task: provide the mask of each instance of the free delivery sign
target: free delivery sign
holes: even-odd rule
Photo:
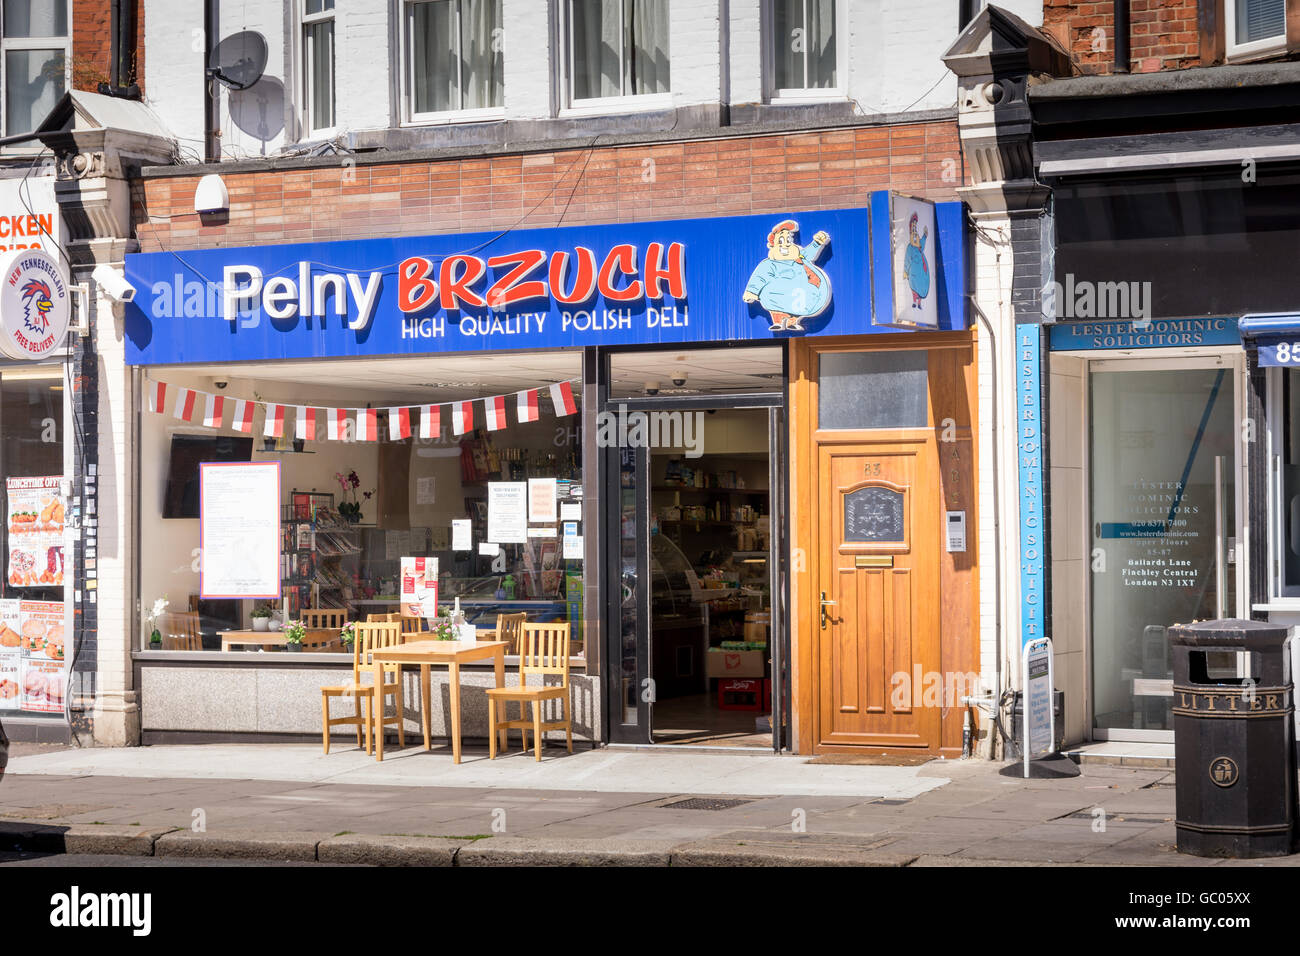
[[[550,229],[195,250],[127,255],[126,276],[138,292],[126,309],[127,362],[133,365],[457,352],[717,341],[760,341],[808,335],[849,335],[891,330],[874,328],[871,278],[874,262],[867,208],[716,219],[677,220]],[[939,282],[939,329],[963,329],[965,272],[960,203],[939,204],[935,268]]]

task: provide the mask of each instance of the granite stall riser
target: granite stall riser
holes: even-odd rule
[[[321,733],[321,687],[350,681],[350,672],[338,669],[289,668],[145,667],[139,671],[143,731],[195,731],[237,733]],[[461,718],[463,739],[486,739],[488,732],[487,687],[495,686],[492,672],[477,671],[461,674]],[[594,676],[576,675],[570,676],[575,739],[599,740],[600,681]],[[431,676],[431,726],[434,737],[448,737],[450,724],[450,692],[447,671],[435,669]],[[403,672],[405,726],[408,734],[420,734],[418,670]],[[333,699],[330,716],[347,716],[354,712],[351,699]],[[558,719],[558,702],[548,702],[542,720]],[[517,684],[517,673],[507,673],[507,686]],[[508,717],[518,717],[517,704],[509,704]],[[547,739],[563,738],[563,732],[551,732]],[[393,713],[390,699],[386,713]]]

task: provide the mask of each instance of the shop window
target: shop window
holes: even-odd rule
[[[569,0],[567,7],[569,95],[571,106],[601,106],[600,101],[670,93],[669,35],[668,0]]]
[[[0,10],[0,41],[4,63],[3,77],[4,135],[15,135],[33,131],[67,89],[69,51],[68,0],[3,0]]]
[[[71,569],[65,567],[68,506],[64,437],[65,413],[65,378],[62,366],[0,367],[0,488],[4,495],[6,519],[0,537],[5,558],[5,572],[0,601],[0,715],[8,713],[63,715],[69,655],[67,599],[71,588]]]
[[[1273,453],[1275,457],[1274,526],[1276,545],[1274,566],[1276,582],[1275,593],[1283,597],[1300,597],[1300,369],[1284,368],[1276,371],[1275,407],[1282,413],[1270,416],[1275,422]]]
[[[824,429],[925,428],[928,422],[928,359],[925,350],[824,353],[819,358],[818,407],[818,428]]]
[[[408,4],[406,22],[407,76],[410,118],[418,121],[449,113],[463,113],[465,119],[486,110],[500,110],[503,105],[503,28],[501,0],[435,0]]]
[[[711,394],[741,394],[761,392],[781,392],[784,386],[783,347],[760,346],[728,349],[692,349],[682,352],[659,350],[616,353],[610,357],[610,398],[648,398]]]
[[[773,0],[772,6],[770,46],[772,83],[775,97],[805,96],[811,93],[824,95],[837,89],[837,63],[836,0]]]
[[[1230,59],[1246,59],[1275,52],[1285,48],[1286,36],[1286,0],[1229,0],[1226,19],[1227,31],[1227,53]]]
[[[334,0],[299,0],[302,4],[302,42],[304,124],[308,135],[327,133],[335,128],[335,37]]]
[[[303,642],[303,651],[351,655],[341,632],[342,622],[364,622],[373,615],[402,613],[403,559],[436,559],[437,606],[414,616],[428,629],[459,604],[467,623],[484,630],[496,627],[498,614],[524,612],[529,622],[569,621],[574,656],[584,655],[580,355],[562,352],[513,361],[509,357],[369,360],[334,364],[326,383],[312,365],[265,365],[250,376],[248,368],[152,369],[145,383],[146,394],[165,388],[159,411],[142,413],[141,649],[145,650],[286,654],[283,623],[315,617],[304,612],[342,611],[342,619],[322,620]],[[212,549],[220,521],[255,512],[257,502],[212,516],[217,503],[202,494],[201,465],[278,463],[278,493],[268,513],[279,515],[280,539],[265,546],[280,572],[236,595],[213,583],[231,572]],[[266,437],[267,417],[284,424],[281,437]],[[176,417],[177,403],[193,409],[189,422]],[[258,556],[235,553],[240,563],[258,564]],[[221,395],[220,409],[207,397]],[[219,394],[212,380],[226,382]]]

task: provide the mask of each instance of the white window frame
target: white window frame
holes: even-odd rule
[[[1281,610],[1300,611],[1300,586],[1286,586],[1282,568],[1287,536],[1286,531],[1287,514],[1285,509],[1280,461],[1283,448],[1286,410],[1283,404],[1283,377],[1288,369],[1284,367],[1267,368],[1265,383],[1266,415],[1269,425],[1264,436],[1265,442],[1267,485],[1267,563],[1268,597],[1266,605],[1255,605],[1254,610]]]
[[[1236,41],[1236,11],[1239,0],[1225,0],[1224,7],[1226,60],[1234,62],[1238,62],[1266,57],[1281,52],[1285,52],[1287,44],[1285,18],[1283,32],[1277,36],[1240,44]]]
[[[846,99],[848,95],[846,80],[848,58],[846,48],[848,7],[847,0],[835,0],[834,13],[836,20],[836,69],[837,81],[835,87],[819,88],[780,88],[776,87],[775,44],[775,17],[774,0],[765,0],[763,7],[763,18],[761,34],[763,38],[763,68],[769,103],[777,105],[799,103],[838,101]]]
[[[672,108],[673,98],[671,76],[673,55],[671,41],[671,4],[667,2],[670,27],[670,90],[663,93],[621,95],[609,97],[575,98],[572,66],[573,48],[571,31],[572,25],[572,0],[561,0],[559,18],[560,42],[558,47],[562,53],[559,64],[564,105],[559,112],[561,117],[576,117],[617,113],[640,112]],[[622,63],[620,59],[620,82],[623,76]],[[620,18],[623,9],[620,3]],[[626,52],[621,50],[620,57]]]
[[[7,86],[6,67],[7,55],[10,51],[27,50],[63,49],[65,70],[65,92],[72,88],[71,66],[72,62],[71,44],[73,25],[73,13],[70,0],[65,0],[67,31],[63,37],[34,37],[10,38],[4,29],[2,4],[0,7],[0,135],[18,135],[10,131],[7,110]],[[6,147],[6,151],[34,151],[42,148],[38,142],[19,146]]]
[[[400,11],[401,86],[403,116],[401,126],[418,126],[489,122],[504,120],[505,116],[503,75],[503,105],[499,107],[448,110],[417,113],[414,107],[414,52],[411,25],[414,14],[414,6],[431,0],[401,0]],[[460,37],[459,21],[461,10],[459,0],[456,0],[457,43]],[[505,30],[504,9],[504,0],[499,0],[503,5],[501,29]]]
[[[301,67],[296,71],[301,94],[299,100],[302,105],[299,121],[301,125],[300,139],[328,139],[338,134],[338,90],[337,77],[338,45],[341,34],[335,7],[313,14],[306,13],[306,0],[295,0],[298,21],[296,33],[296,43]],[[334,57],[330,67],[333,102],[333,123],[330,127],[317,128],[313,126],[313,115],[312,84],[308,74],[312,62],[307,37],[307,27],[326,21],[334,21]]]

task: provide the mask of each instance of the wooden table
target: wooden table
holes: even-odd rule
[[[430,671],[433,664],[448,664],[451,713],[451,735],[454,763],[459,764],[461,760],[460,695],[459,670],[461,664],[490,658],[494,661],[495,687],[504,687],[506,641],[455,641],[417,640],[371,652],[370,659],[376,687],[383,683],[383,664],[399,664],[398,677],[400,681],[400,664],[418,664],[421,672],[421,717],[425,751],[431,750],[431,687]],[[383,725],[379,723],[376,734],[376,759],[382,762],[384,750]],[[376,722],[382,715],[383,698],[377,696],[375,714]],[[500,747],[505,748],[505,730],[500,731]]]
[[[264,647],[284,647],[287,643],[283,632],[275,631],[233,630],[217,631],[221,641],[221,651],[229,651],[232,646],[260,645]]]

